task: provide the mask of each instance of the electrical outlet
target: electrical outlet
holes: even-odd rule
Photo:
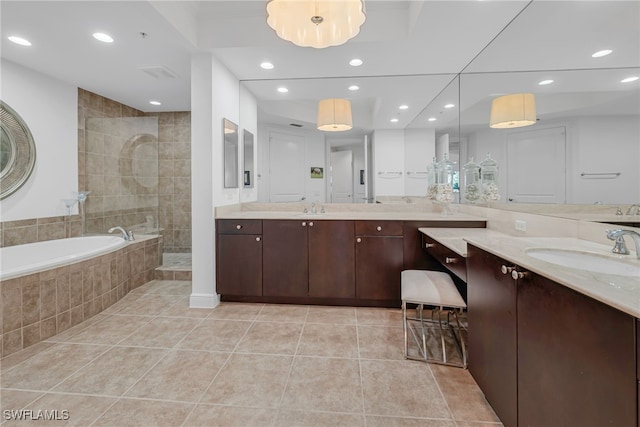
[[[523,231],[523,232],[527,230],[526,221],[520,220],[516,220],[515,223],[515,229],[519,231]]]

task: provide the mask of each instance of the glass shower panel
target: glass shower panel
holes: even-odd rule
[[[85,124],[85,162],[86,190],[91,192],[86,202],[86,234],[96,233],[105,234],[110,227],[121,226],[138,234],[158,234],[162,231],[158,224],[159,198],[159,170],[158,117],[123,117],[121,118],[87,118]]]

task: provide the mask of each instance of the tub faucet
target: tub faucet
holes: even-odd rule
[[[132,231],[127,232],[124,228],[120,227],[113,227],[108,230],[108,233],[112,234],[115,231],[120,231],[122,234],[122,238],[126,241],[134,241],[135,239]]]
[[[615,241],[614,247],[611,252],[615,253],[625,255],[630,253],[626,246],[623,235],[627,235],[631,236],[635,244],[636,254],[638,259],[640,259],[640,233],[632,230],[622,229],[616,230],[606,230],[608,240],[609,239]]]

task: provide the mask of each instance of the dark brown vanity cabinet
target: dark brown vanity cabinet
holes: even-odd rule
[[[356,297],[361,300],[384,301],[383,305],[400,306],[400,278],[403,267],[403,227],[401,221],[356,221],[355,227],[356,241],[355,247],[356,283]]]
[[[263,220],[263,295],[268,297],[317,298],[351,298],[355,296],[354,221],[310,220]]]
[[[217,263],[216,276],[216,292],[222,295],[249,296],[262,295],[262,220],[217,220],[217,242],[216,259]]]
[[[527,271],[473,246],[468,244],[468,277],[469,369],[491,405],[506,426],[633,426],[638,424],[638,399],[636,363],[636,318],[539,275]]]

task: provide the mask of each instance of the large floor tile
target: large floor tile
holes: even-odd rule
[[[4,415],[6,410],[10,411],[19,410],[23,408],[44,394],[41,392],[37,392],[18,390],[0,390],[0,413]],[[0,421],[5,420],[4,416]]]
[[[262,307],[262,309],[256,318],[256,320],[261,321],[288,322],[302,323],[305,322],[309,308],[308,306],[285,305],[271,304],[267,304]]]
[[[272,354],[291,355],[295,354],[301,335],[303,324],[299,323],[265,322],[254,322],[244,336],[236,349],[237,352],[246,353],[255,353]]]
[[[404,360],[404,337],[402,327],[374,326],[358,326],[358,337],[360,357],[364,359]]]
[[[120,396],[139,379],[166,354],[166,350],[131,347],[112,347],[112,348],[75,373],[55,388],[55,392],[67,392],[114,396]]]
[[[5,357],[0,360],[0,372],[4,372],[12,368],[36,355],[37,355],[56,344],[55,342],[46,341],[42,341],[19,351],[11,354]]]
[[[234,354],[221,370],[203,397],[200,403],[209,403],[239,406],[245,406],[267,408],[278,408],[292,362],[292,357],[284,356],[245,354]]]
[[[171,402],[130,399],[120,399],[91,426],[94,427],[105,427],[109,426],[118,427],[138,427],[142,426],[155,427],[177,427],[183,425],[185,419],[193,408],[193,404]]]
[[[139,328],[148,323],[152,318],[144,316],[118,315],[111,315],[101,321],[94,324],[69,337],[65,342],[80,343],[109,344],[115,344],[123,340]]]
[[[187,298],[180,299],[176,301],[176,303],[171,305],[165,309],[159,312],[159,316],[164,317],[176,317],[199,318],[205,318],[209,316],[212,312],[212,310],[208,308],[193,308],[189,307],[189,299]]]
[[[57,344],[34,356],[13,368],[2,374],[1,380],[2,388],[10,388],[47,391],[63,380],[106,351],[108,347],[96,345],[74,344]]]
[[[352,359],[323,358],[315,357],[296,357],[287,386],[282,404],[282,408],[294,410],[362,413],[363,407],[361,381],[358,360]]]
[[[242,407],[200,404],[193,411],[185,423],[185,427],[211,427],[215,426],[234,427],[246,427],[250,426],[261,427],[280,427],[280,424],[274,424],[277,410],[264,408]]]
[[[361,360],[362,380],[364,391],[365,411],[366,415],[381,415],[399,417],[410,417],[451,419],[447,405],[427,364],[420,362],[404,361]]]
[[[174,346],[196,327],[200,323],[200,319],[180,318],[156,317],[139,328],[125,339],[120,341],[119,345],[170,348]]]
[[[298,355],[319,356],[349,358],[358,358],[358,347],[356,325],[322,324],[311,324],[307,323],[304,326],[298,350]]]
[[[364,308],[360,307],[356,309],[357,321],[358,325],[376,325],[389,326],[402,327],[402,313],[400,309],[376,308]]]
[[[352,307],[337,307],[315,306],[310,306],[306,321],[308,323],[319,323],[342,324],[356,324],[356,310]]]
[[[173,295],[186,296],[190,295],[192,288],[192,281],[159,280],[154,280],[144,285],[133,290],[132,292],[138,292],[148,294],[158,294]]]
[[[179,343],[176,348],[209,351],[233,351],[240,340],[251,325],[251,322],[243,321],[223,320],[209,319],[205,319],[194,329]]]
[[[223,353],[196,351],[185,351],[178,350],[170,352],[135,384],[125,395],[129,397],[160,399],[191,402],[198,402],[200,398],[226,361],[229,357],[229,353]]]
[[[295,411],[281,410],[276,421],[276,426],[281,427],[316,427],[320,426],[343,427],[365,427],[365,422],[363,414],[350,414],[322,412]]]
[[[134,301],[128,304],[117,312],[117,314],[146,315],[151,316],[156,315],[163,310],[166,309],[174,304],[178,303],[177,299],[174,295],[154,294],[144,294]]]
[[[251,321],[254,320],[261,310],[264,304],[232,303],[234,302],[222,302],[212,310],[209,310],[209,318],[216,319],[239,320]]]
[[[473,379],[468,370],[447,366],[437,365],[433,364],[431,369],[436,379],[452,413],[456,421],[478,421],[499,422],[498,417],[486,400],[483,393]]]
[[[451,420],[442,420],[436,419],[416,418],[394,417],[372,416],[366,416],[367,427],[461,427]]]

